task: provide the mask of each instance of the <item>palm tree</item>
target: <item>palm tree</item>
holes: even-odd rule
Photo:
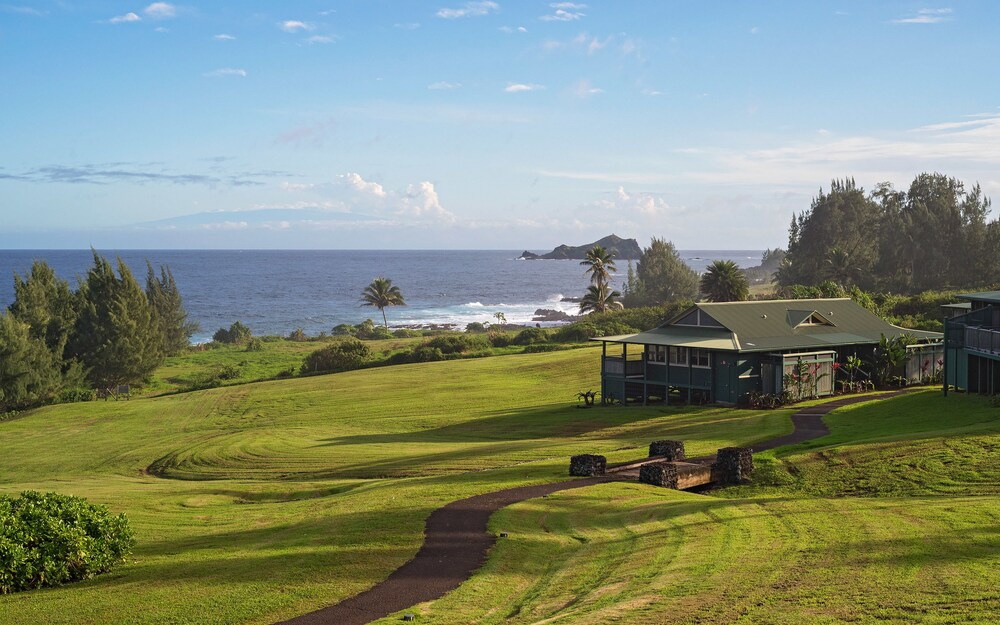
[[[732,260],[715,260],[708,266],[700,281],[700,289],[707,299],[714,302],[741,301],[746,300],[749,296],[749,286],[742,269]]]
[[[609,292],[606,284],[589,286],[586,294],[582,297],[579,308],[581,313],[604,312],[611,310],[619,310],[623,309],[623,305],[617,299],[622,296],[620,292],[613,290]]]
[[[615,271],[616,267],[613,258],[617,252],[609,250],[600,245],[596,245],[586,252],[585,259],[579,264],[589,266],[585,273],[591,274],[591,283],[598,286],[608,284],[610,280],[611,272]]]
[[[850,253],[838,247],[834,247],[829,250],[824,261],[827,277],[840,285],[847,288],[861,276],[861,271],[850,254]]]
[[[393,286],[391,280],[383,277],[377,277],[365,289],[361,298],[363,306],[373,306],[378,308],[382,312],[384,323],[386,328],[388,327],[385,308],[389,306],[402,306],[406,304],[398,286]]]

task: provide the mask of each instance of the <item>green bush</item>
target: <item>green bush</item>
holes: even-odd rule
[[[240,345],[249,341],[252,336],[250,328],[246,326],[238,320],[231,325],[229,329],[221,328],[214,333],[213,337],[213,341],[217,343],[233,344]]]
[[[236,366],[228,364],[223,366],[216,372],[215,377],[220,380],[232,380],[240,377],[241,373],[240,369]]]
[[[466,325],[465,331],[469,333],[481,333],[486,332],[487,328],[485,324],[480,322],[472,322]]]
[[[303,342],[309,340],[306,334],[302,328],[297,328],[291,332],[288,337],[288,340],[298,342]]]
[[[547,332],[541,328],[533,327],[528,327],[516,334],[512,340],[512,344],[522,346],[530,345],[547,342],[549,338]]]
[[[510,346],[511,341],[511,336],[505,333],[493,331],[489,333],[488,340],[491,346],[499,348]]]
[[[315,351],[307,356],[301,368],[302,373],[327,372],[335,372],[352,370],[360,368],[370,357],[370,349],[358,339],[350,338],[339,340],[321,349]]]
[[[536,353],[556,351],[562,348],[556,344],[550,343],[539,343],[525,346],[524,353]]]
[[[333,336],[353,336],[356,334],[357,330],[354,325],[346,324],[339,324],[333,327],[331,332]]]
[[[415,347],[410,353],[410,358],[409,362],[413,362],[417,363],[422,362],[430,362],[444,360],[446,355],[440,349],[426,344]]]
[[[245,350],[249,352],[254,352],[263,351],[264,347],[263,342],[260,338],[255,337],[251,337],[247,342]]]
[[[396,338],[413,338],[418,337],[422,335],[420,331],[411,329],[401,328],[403,329],[398,329],[392,332],[392,336]]]
[[[127,557],[135,542],[125,514],[113,515],[103,506],[94,505],[79,497],[26,491],[20,497],[0,496],[0,594],[53,586],[89,578],[108,571]]]
[[[451,334],[436,337],[424,344],[430,347],[439,349],[444,354],[453,354],[481,350],[487,348],[487,343],[482,336],[459,334]]]

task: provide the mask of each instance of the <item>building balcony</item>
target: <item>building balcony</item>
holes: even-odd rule
[[[990,328],[967,326],[965,328],[964,347],[968,350],[994,355],[1000,356],[1000,329],[996,328]]]
[[[644,372],[643,364],[643,360],[626,360],[616,357],[605,357],[604,362],[604,374],[617,377],[642,377]]]

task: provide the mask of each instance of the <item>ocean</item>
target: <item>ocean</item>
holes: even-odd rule
[[[384,275],[400,287],[408,306],[387,309],[390,327],[450,324],[462,329],[470,322],[492,321],[495,312],[503,312],[509,323],[530,324],[537,308],[576,314],[578,305],[562,298],[582,296],[589,282],[578,260],[515,260],[522,250],[431,251],[371,250],[296,251],[278,250],[140,250],[98,251],[110,259],[120,255],[144,287],[147,259],[156,268],[168,264],[178,284],[190,319],[201,326],[192,341],[207,342],[215,331],[239,319],[257,335],[286,335],[298,327],[313,336],[342,323],[355,324],[368,318],[381,322],[379,310],[361,305],[360,294],[373,278]],[[7,307],[13,300],[13,274],[26,275],[35,259],[44,260],[74,287],[93,263],[90,250],[0,250],[0,306]],[[700,272],[715,259],[732,260],[744,268],[759,264],[763,250],[681,250],[681,256],[689,266]],[[614,283],[620,287],[628,265],[620,261]]]

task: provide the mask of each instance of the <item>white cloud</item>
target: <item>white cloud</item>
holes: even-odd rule
[[[168,19],[176,16],[176,7],[170,3],[164,2],[154,2],[146,7],[143,11],[144,15],[151,19]]]
[[[645,88],[640,92],[644,95],[649,96],[658,96],[663,95],[663,92],[655,89]]]
[[[421,27],[420,23],[414,22],[408,23],[395,23],[393,27],[404,30],[415,30]]]
[[[241,68],[222,68],[202,74],[206,77],[225,77],[230,76],[245,77],[248,75],[246,70]]]
[[[623,186],[619,186],[610,199],[603,202],[606,207],[618,211],[635,212],[648,217],[656,216],[670,209],[669,205],[662,196],[657,194],[637,192],[627,192]]]
[[[360,174],[354,172],[350,172],[339,177],[346,183],[346,185],[364,195],[379,198],[386,198],[387,194],[382,185],[378,183],[365,180]]]
[[[759,27],[755,26],[751,28],[750,27],[749,33],[753,35],[759,34],[760,31]]]
[[[505,87],[504,91],[508,93],[528,92],[545,89],[544,85],[528,83],[510,83]]]
[[[953,12],[952,8],[924,8],[917,11],[917,15],[904,18],[895,19],[891,22],[898,24],[930,24],[939,23],[950,20]]]
[[[455,222],[455,215],[444,208],[432,182],[424,181],[414,185],[409,185],[402,199],[402,205],[397,214],[413,216],[419,218],[430,218],[449,223]]]
[[[306,41],[311,44],[327,44],[332,43],[337,39],[333,36],[315,35],[309,37]]]
[[[0,11],[24,15],[29,15],[39,17],[43,17],[48,15],[50,11],[37,9],[32,7],[8,5],[0,5]]]
[[[286,32],[293,33],[300,31],[309,31],[314,30],[315,26],[309,23],[298,20],[286,20],[278,24],[279,28]]]
[[[448,19],[455,19],[467,17],[480,16],[488,15],[499,10],[499,4],[490,0],[483,0],[481,1],[473,1],[464,3],[461,7],[453,8],[442,8],[437,11],[436,15],[441,18]]]
[[[453,83],[445,81],[438,81],[427,86],[427,90],[451,90],[456,89],[461,87],[461,83]]]
[[[165,33],[170,32],[169,29],[161,26],[159,27],[154,28],[154,32],[161,33]]]
[[[236,37],[229,34],[222,33],[214,35],[213,39],[220,41],[231,41],[236,39]]]
[[[511,34],[516,32],[519,33],[527,33],[527,29],[523,26],[519,26],[515,28],[508,26],[503,26],[498,29],[507,34]]]
[[[316,185],[312,183],[295,183],[286,181],[282,181],[279,186],[282,190],[289,191],[302,191],[314,189]]]
[[[113,17],[108,21],[112,24],[126,23],[137,22],[141,20],[140,16],[133,12],[130,12],[123,15]]]
[[[574,21],[586,16],[581,10],[586,8],[588,5],[569,2],[556,2],[549,5],[551,8],[555,9],[553,13],[541,16],[539,19],[543,21]]]
[[[593,86],[589,80],[584,79],[577,82],[574,86],[573,91],[576,96],[580,98],[587,98],[593,95],[604,93],[604,90]]]

